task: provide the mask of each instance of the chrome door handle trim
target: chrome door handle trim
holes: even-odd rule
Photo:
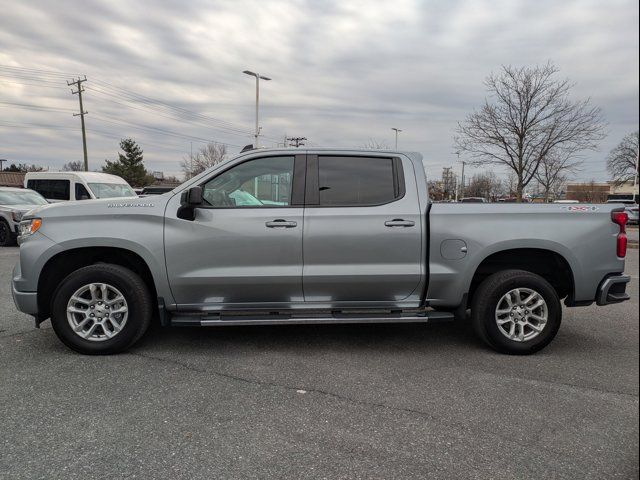
[[[297,222],[293,221],[287,221],[283,219],[274,219],[276,220],[266,222],[265,225],[269,228],[293,228],[297,226]]]
[[[411,227],[415,225],[415,221],[408,221],[401,219],[394,219],[389,221],[385,221],[385,226],[390,227]]]

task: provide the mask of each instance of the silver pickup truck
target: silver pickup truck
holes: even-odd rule
[[[562,320],[561,298],[566,306],[605,305],[629,299],[625,290],[630,278],[624,274],[626,212],[618,205],[440,204],[430,202],[422,156],[416,153],[320,149],[298,150],[252,150],[218,165],[164,195],[142,198],[110,199],[49,205],[29,211],[20,224],[20,258],[13,275],[13,294],[17,308],[35,317],[36,325],[50,317],[56,334],[70,348],[89,355],[121,352],[137,342],[155,317],[164,326],[201,326],[312,323],[425,322],[465,317],[468,308],[478,336],[500,353],[529,354],[544,348],[555,336]]]

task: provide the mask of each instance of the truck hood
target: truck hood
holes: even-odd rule
[[[163,214],[168,200],[174,195],[171,191],[164,194],[144,198],[136,197],[110,198],[102,199],[86,200],[63,202],[39,206],[30,210],[25,214],[25,218],[32,217],[48,218],[57,217],[84,217],[107,216],[111,217],[125,215]]]

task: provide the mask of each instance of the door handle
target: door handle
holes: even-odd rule
[[[276,220],[266,222],[265,225],[269,228],[293,228],[297,226],[297,222],[293,221],[289,221],[282,219],[274,219]]]
[[[415,225],[415,221],[409,221],[401,219],[394,219],[389,221],[385,221],[385,226],[390,227],[411,227]]]

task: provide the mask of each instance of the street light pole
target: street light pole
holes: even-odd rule
[[[636,186],[637,188],[638,180],[638,169],[639,165],[640,149],[639,149],[636,154],[636,160],[634,176],[633,190],[632,190],[634,198],[634,201],[637,201]]]
[[[255,134],[254,132],[255,141],[254,148],[259,148],[259,137],[260,133],[259,120],[259,83],[260,79],[268,81],[272,79],[251,71],[246,70],[242,73],[255,77],[256,81],[256,92],[255,115]]]
[[[398,136],[399,132],[402,132],[402,130],[394,127],[390,128],[394,131],[395,131],[395,150],[399,149],[398,148]]]

